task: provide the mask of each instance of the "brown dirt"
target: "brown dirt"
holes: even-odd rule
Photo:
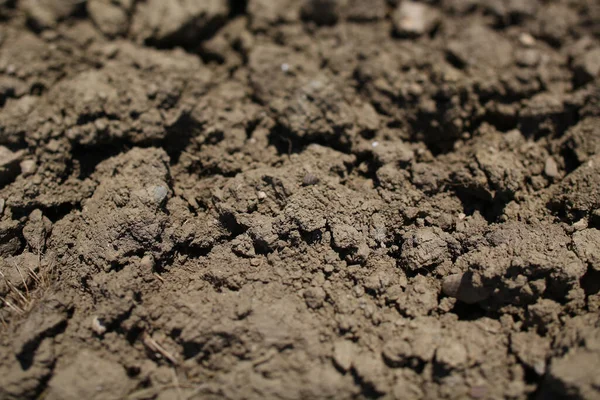
[[[2,0],[0,8],[0,399],[434,399],[600,399],[600,3],[594,0],[433,0],[429,1],[293,0]]]

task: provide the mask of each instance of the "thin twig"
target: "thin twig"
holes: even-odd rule
[[[41,282],[39,275],[30,267],[28,267],[29,273],[31,277],[35,282],[38,286]]]
[[[16,262],[13,262],[13,265],[19,274],[20,276],[26,292],[27,298],[31,298],[29,291],[29,289],[25,279],[21,271]]]
[[[185,399],[186,400],[190,400],[197,397],[195,396],[199,394],[202,392],[207,390],[208,389],[210,390],[210,385],[205,383],[198,386],[194,387],[195,390],[188,395]],[[208,393],[214,393],[214,389],[213,391],[208,391],[210,392]]]
[[[174,384],[163,385],[149,388],[141,389],[128,395],[127,399],[130,400],[144,399],[149,398],[155,396],[159,392],[167,389],[171,389],[175,388]],[[181,388],[189,389],[193,389],[196,387],[189,385],[180,385]]]
[[[28,305],[29,304],[29,300],[24,296],[22,292],[11,283],[10,283],[9,287],[22,301],[24,305]]]
[[[24,314],[24,311],[20,308],[17,306],[10,303],[7,299],[3,298],[2,297],[3,302],[10,308],[12,309],[19,314]]]
[[[152,338],[151,336],[146,333],[144,333],[143,339],[143,343],[150,349],[155,352],[159,353],[172,363],[173,365],[177,365],[178,363],[174,356],[172,355]]]
[[[173,376],[173,383],[177,392],[177,394],[178,400],[182,400],[183,398],[183,396],[179,382],[179,380],[175,368],[173,368],[171,369]]]

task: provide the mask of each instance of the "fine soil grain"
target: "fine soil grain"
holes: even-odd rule
[[[407,399],[600,399],[600,3],[594,0],[6,0],[0,1],[0,399]]]

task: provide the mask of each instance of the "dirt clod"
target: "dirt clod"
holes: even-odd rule
[[[72,359],[69,365],[59,366],[58,370],[48,385],[49,389],[47,395],[47,399],[63,399],[67,400],[85,398],[94,399],[121,398],[127,393],[130,386],[126,373],[123,367],[116,363],[107,360],[100,357],[92,351],[82,351]]]

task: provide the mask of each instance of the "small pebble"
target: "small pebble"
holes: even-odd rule
[[[462,278],[463,274],[453,274],[444,278],[442,286],[443,293],[451,297],[456,297],[458,293]]]
[[[290,68],[289,64],[285,63],[283,63],[282,65],[281,63],[281,68],[282,72],[288,72]]]
[[[531,34],[527,33],[523,33],[519,36],[519,40],[522,45],[529,47],[533,46],[535,44],[535,40],[533,36]]]
[[[348,371],[352,366],[353,361],[354,357],[354,345],[352,342],[345,340],[340,340],[334,344],[333,355],[333,361],[337,367],[344,371]]]
[[[22,171],[23,176],[29,176],[34,174],[37,168],[37,164],[34,160],[28,159],[29,160],[25,160],[20,163],[21,173]]]
[[[393,13],[392,19],[396,33],[401,36],[416,37],[431,32],[438,23],[440,17],[437,10],[425,4],[413,1],[403,1],[396,11]]]
[[[148,272],[152,272],[154,268],[155,264],[154,258],[152,255],[148,254],[141,259],[140,263],[140,267],[144,270]]]
[[[258,199],[261,200],[265,200],[267,198],[267,194],[263,191],[259,191],[257,194]]]
[[[581,219],[573,224],[572,226],[574,229],[579,231],[580,230],[587,229],[588,225],[588,221],[584,218]]]
[[[490,294],[485,288],[475,286],[473,279],[473,275],[469,272],[462,274],[454,274],[446,276],[442,283],[442,290],[445,295],[455,298],[467,304],[474,304],[482,301],[488,298]]]
[[[156,204],[160,206],[164,202],[168,195],[168,189],[166,186],[162,185],[158,185],[153,188],[152,191],[153,198]]]
[[[552,157],[548,157],[545,162],[544,172],[546,176],[550,177],[551,178],[555,178],[559,176],[559,172],[558,167],[556,162]]]
[[[95,316],[92,321],[92,330],[97,334],[101,336],[106,332],[107,328],[105,327],[97,316]]]
[[[540,376],[542,376],[545,374],[546,370],[546,365],[544,361],[537,361],[533,366],[534,371]]]
[[[94,124],[95,128],[99,131],[104,131],[107,129],[108,123],[107,125],[107,120],[100,118],[94,122]]]
[[[320,182],[319,178],[314,175],[310,173],[306,173],[304,176],[302,184],[304,186],[308,186],[315,185]]]

